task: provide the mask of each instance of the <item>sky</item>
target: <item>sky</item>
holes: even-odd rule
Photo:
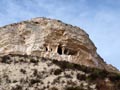
[[[19,22],[24,20],[28,20],[32,18],[41,17],[46,17],[60,20],[66,23],[71,24],[75,26],[77,26],[85,30],[89,35],[91,40],[93,41],[97,48],[97,51],[104,60],[109,64],[111,64],[119,69],[120,69],[120,37],[119,39],[120,33],[120,0],[0,0],[0,26],[3,26],[8,24],[13,23]]]

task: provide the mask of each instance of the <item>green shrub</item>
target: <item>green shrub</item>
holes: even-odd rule
[[[119,80],[120,82],[120,74],[114,73],[110,73],[108,76],[108,78],[112,81],[118,81]]]

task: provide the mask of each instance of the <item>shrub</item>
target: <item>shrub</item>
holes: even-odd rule
[[[68,74],[66,74],[65,77],[68,78],[72,78],[72,76]]]
[[[90,80],[95,80],[99,78],[100,79],[105,79],[103,78],[107,77],[108,73],[107,71],[98,69],[96,68],[94,68],[88,77],[88,80],[92,81]]]
[[[104,80],[97,80],[96,83],[97,83],[96,88],[99,90],[109,90],[109,88],[106,84]],[[112,90],[113,90],[113,89],[112,88]]]
[[[10,57],[8,56],[3,56],[1,62],[4,63],[10,64],[11,60],[10,62]]]
[[[22,69],[20,69],[20,73],[21,72],[24,74],[26,74],[26,70]]]
[[[33,75],[36,76],[38,75],[38,70],[37,69],[33,69],[34,71],[33,70]]]
[[[77,75],[77,79],[80,80],[86,80],[86,76],[84,75],[82,75],[78,73]]]
[[[22,86],[18,85],[15,86],[17,87],[13,87],[12,90],[22,90]]]
[[[53,87],[49,90],[58,90],[58,88],[54,87]]]
[[[54,71],[54,75],[57,75],[61,74],[62,70],[61,69],[57,69]]]
[[[40,80],[38,79],[31,79],[30,81],[30,85],[32,85],[36,83],[40,83]]]
[[[31,59],[30,58],[30,62],[35,64],[36,66],[38,64],[39,60]]]
[[[116,81],[120,80],[120,74],[114,73],[110,73],[108,76],[108,78],[112,81]]]

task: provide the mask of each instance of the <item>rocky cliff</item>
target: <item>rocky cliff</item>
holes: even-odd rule
[[[34,18],[34,19],[17,23],[11,24],[0,28],[0,90],[119,90],[120,88],[120,76],[119,72],[116,68],[111,65],[106,64],[104,60],[97,54],[95,45],[93,43],[90,39],[88,34],[85,31],[78,27],[67,24],[64,23],[58,20],[46,18]]]
[[[93,43],[89,38],[88,34],[84,31],[78,27],[67,24],[64,23],[58,20],[51,19],[45,18],[34,18],[34,19],[13,24],[5,26],[0,28],[0,55],[14,54],[29,55],[43,57],[47,58],[54,59],[61,61],[65,60],[66,61],[76,63],[81,65],[85,65],[91,67],[95,67],[103,69],[112,70],[116,70],[114,67],[108,66],[98,54],[97,54],[95,45]]]

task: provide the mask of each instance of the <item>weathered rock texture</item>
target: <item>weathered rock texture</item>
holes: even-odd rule
[[[103,60],[96,52],[96,48],[95,46],[89,38],[88,34],[84,31],[78,27],[66,24],[58,20],[43,18],[36,18],[31,20],[18,23],[5,26],[0,28],[0,54],[1,56],[9,54],[14,54],[29,55],[43,57],[52,59],[56,59],[60,61],[66,60],[67,61],[75,63],[92,67],[96,67],[98,68],[110,70],[117,70],[113,67],[111,67],[106,64]]]
[[[44,58],[40,57],[23,55],[6,55],[1,57],[0,58],[0,90],[120,90],[120,74],[107,72],[108,71],[100,69],[94,68],[86,67],[82,65],[75,64],[64,61],[61,61]]]

